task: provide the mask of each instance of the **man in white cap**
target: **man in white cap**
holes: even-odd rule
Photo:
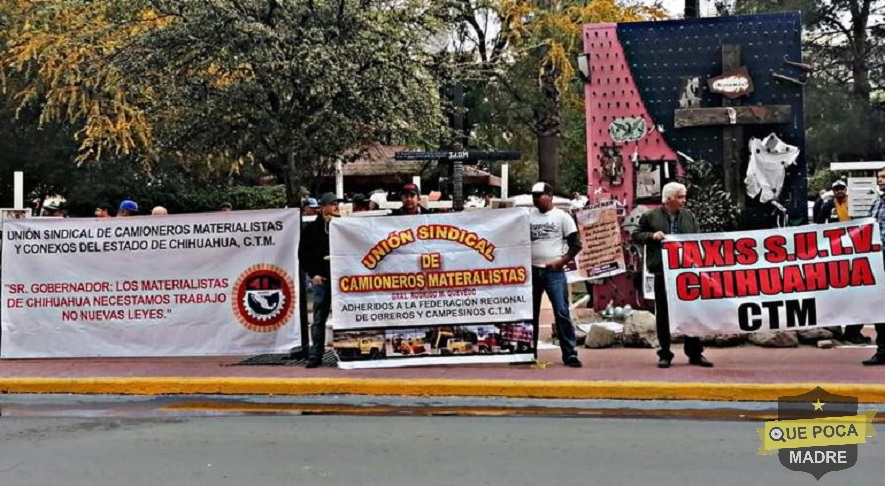
[[[831,187],[833,195],[832,199],[823,202],[815,222],[819,224],[850,221],[849,210],[849,202],[847,196],[847,185],[843,180],[838,180],[833,183]]]
[[[161,206],[157,206],[152,209],[151,214],[153,216],[163,216],[168,215],[168,212],[166,208]]]
[[[530,214],[533,302],[533,326],[538,329],[541,298],[546,293],[554,311],[555,324],[561,350],[563,363],[568,366],[578,368],[583,366],[577,355],[575,329],[570,317],[567,279],[563,268],[574,259],[581,249],[581,245],[575,222],[571,216],[553,205],[553,186],[544,182],[538,182],[532,188],[532,197],[535,208]]]
[[[834,182],[831,187],[832,193],[832,198],[823,203],[817,216],[816,223],[821,224],[840,222],[846,222],[851,220],[849,213],[849,201],[847,197],[847,184],[841,179]],[[850,325],[845,327],[842,337],[843,340],[853,344],[865,344],[871,341],[862,334],[863,325]],[[838,327],[834,329],[838,332]]]

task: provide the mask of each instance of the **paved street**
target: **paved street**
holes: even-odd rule
[[[786,470],[774,456],[757,456],[756,423],[742,422],[562,418],[278,416],[150,419],[88,418],[0,418],[0,484],[18,486],[125,484],[133,486],[174,485],[417,485],[487,484],[520,485],[654,484],[658,485],[833,484],[878,484],[881,480],[882,438],[873,438],[859,449],[858,464],[850,470],[825,475],[818,484],[810,475]]]

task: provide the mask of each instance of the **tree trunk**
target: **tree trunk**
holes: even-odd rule
[[[864,106],[868,105],[870,101],[871,86],[869,76],[869,54],[867,50],[868,31],[870,0],[864,0],[860,2],[859,8],[852,12],[852,62],[853,94],[858,101],[862,102]]]
[[[294,150],[289,150],[285,156],[286,158],[285,163],[284,178],[286,193],[286,198],[287,206],[291,208],[301,208],[301,184],[300,175],[295,163],[295,154]]]
[[[559,92],[555,85],[556,70],[549,66],[541,78],[541,89],[543,97],[543,108],[535,110],[534,114],[538,140],[539,180],[547,182],[553,186],[555,191],[559,191],[559,176],[558,155],[562,125],[562,109]]]

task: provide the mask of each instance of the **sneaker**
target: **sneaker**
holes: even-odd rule
[[[580,368],[584,365],[582,363],[577,356],[578,355],[572,355],[565,360],[564,363],[566,366],[574,368]]]

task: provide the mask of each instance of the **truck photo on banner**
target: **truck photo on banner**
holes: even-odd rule
[[[299,210],[266,210],[105,219],[30,219],[4,221],[2,257],[2,334],[0,358],[120,357],[154,357],[251,354],[287,352],[300,343],[296,250],[300,233]]]
[[[763,331],[794,331],[817,327],[878,323],[883,320],[882,300],[885,295],[885,276],[879,227],[871,217],[849,222],[742,232],[667,236],[663,258],[670,313],[671,331],[693,335],[741,333]]]
[[[536,330],[532,327],[531,276],[531,253],[528,214],[523,208],[432,215],[372,218],[339,218],[333,220],[330,231],[334,348],[339,358],[339,367],[346,369],[438,364],[492,362],[532,362],[536,354]]]

